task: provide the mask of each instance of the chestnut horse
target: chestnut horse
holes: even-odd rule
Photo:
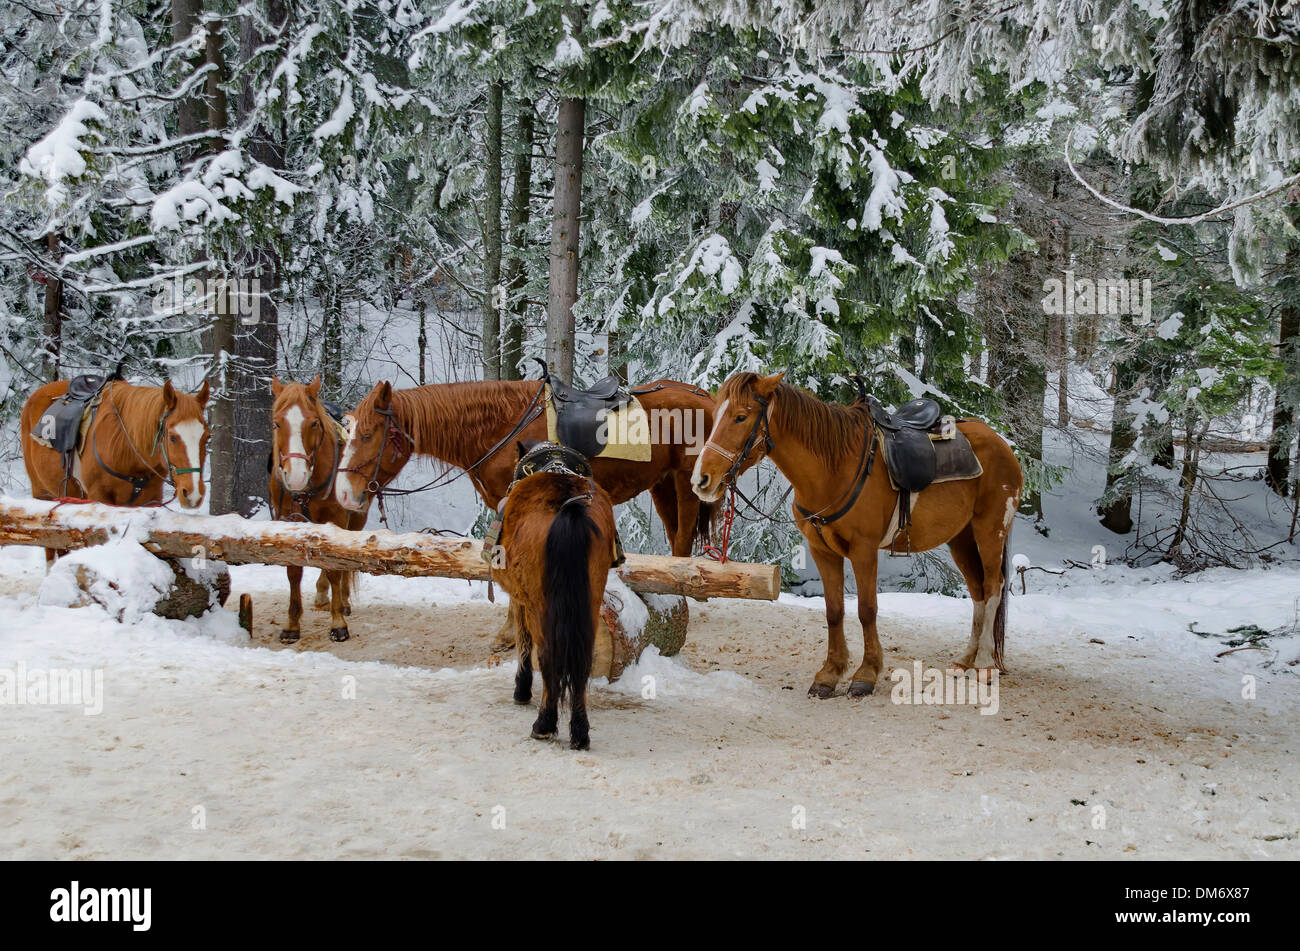
[[[209,433],[203,414],[210,392],[206,381],[195,396],[180,392],[168,380],[163,387],[137,386],[116,378],[105,385],[79,451],[74,455],[71,475],[66,473],[61,453],[36,441],[31,434],[51,405],[66,394],[69,381],[53,381],[32,392],[22,409],[20,426],[23,454],[33,497],[48,499],[73,497],[115,505],[143,506],[161,503],[165,484],[173,484],[180,506],[192,509],[201,506],[205,492],[202,475]],[[59,552],[47,549],[47,560],[52,562]]]
[[[794,487],[794,519],[807,542],[824,584],[828,633],[827,658],[809,690],[809,696],[830,697],[849,662],[843,627],[844,559],[853,563],[864,642],[864,661],[851,677],[849,696],[870,695],[879,677],[883,658],[877,631],[877,569],[880,548],[891,545],[898,492],[893,489],[885,466],[866,467],[866,481],[858,481],[875,428],[866,403],[849,406],[826,404],[805,390],[781,382],[783,373],[765,377],[742,372],[729,378],[718,390],[717,423],[697,463],[692,484],[702,499],[716,501],[735,478],[767,454]],[[1023,487],[1023,471],[1008,444],[985,423],[967,419],[958,423],[984,470],[978,478],[930,485],[915,496],[908,544],[911,551],[925,551],[946,543],[974,601],[972,629],[966,651],[953,666],[959,670],[976,669],[981,678],[1004,668],[1002,655],[1009,593],[1009,534]]]
[[[592,479],[562,467],[525,476],[509,492],[502,518],[500,541],[505,565],[494,573],[511,598],[511,614],[518,626],[515,701],[524,705],[531,701],[533,660],[537,661],[543,684],[540,711],[531,731],[532,738],[550,740],[557,732],[558,704],[567,692],[570,699],[570,749],[589,749],[589,728],[585,696],[591,669],[598,618],[614,553],[615,522],[611,498]]]
[[[380,382],[357,408],[336,481],[336,497],[348,510],[359,510],[376,492],[397,476],[412,454],[427,455],[467,470],[484,502],[495,512],[513,479],[515,454],[503,445],[506,437],[523,442],[546,441],[548,433],[544,414],[512,434],[539,392],[540,381],[435,383],[406,390],[394,390],[389,382]],[[684,383],[662,380],[635,391],[651,422],[652,456],[649,463],[596,457],[590,461],[596,480],[617,505],[649,489],[675,555],[689,556],[696,533],[704,535],[717,507],[701,503],[692,490],[690,480],[696,452],[713,423],[713,400],[707,393]]]
[[[273,453],[271,462],[270,501],[274,519],[332,524],[355,531],[364,527],[368,511],[352,512],[342,507],[334,498],[334,484],[343,438],[320,398],[321,378],[318,374],[310,384],[272,382]],[[345,617],[351,613],[350,597],[356,578],[355,571],[322,570],[317,582],[316,608],[331,608],[331,640],[346,641],[350,635]],[[301,589],[302,565],[286,566],[290,592],[287,624],[279,636],[282,644],[299,641],[302,610]]]

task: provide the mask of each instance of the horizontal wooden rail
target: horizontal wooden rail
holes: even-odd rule
[[[0,545],[25,545],[70,550],[104,543],[114,537],[131,536],[155,554],[177,558],[202,556],[232,564],[300,565],[370,573],[488,580],[488,566],[481,558],[481,540],[439,538],[419,533],[396,534],[385,530],[347,531],[336,526],[248,520],[237,515],[199,516],[157,508],[134,509],[91,503],[56,503],[0,497]],[[781,589],[778,566],[736,562],[721,563],[709,559],[630,554],[618,574],[635,591],[689,596],[776,600]]]

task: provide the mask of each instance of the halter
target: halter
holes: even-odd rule
[[[285,483],[282,465],[274,466],[276,478],[284,492],[299,503],[301,520],[310,521],[309,508],[310,502],[332,485],[339,470],[338,465],[341,456],[342,440],[336,431],[333,463],[329,474],[322,482],[297,492],[290,490]],[[309,476],[314,473],[315,458],[304,453],[288,452],[280,455],[280,463],[296,458],[302,459],[308,468]],[[282,513],[277,513],[276,518],[283,518]]]
[[[726,561],[726,550],[729,540],[731,519],[735,512],[734,497],[738,495],[748,508],[772,523],[797,525],[802,521],[810,522],[823,540],[822,528],[847,514],[855,505],[873,468],[876,446],[871,427],[870,412],[864,422],[864,441],[856,467],[853,483],[834,500],[815,512],[794,502],[794,507],[800,516],[793,519],[778,519],[764,512],[737,487],[736,479],[744,462],[754,447],[761,429],[764,437],[765,454],[770,454],[773,446],[768,415],[769,400],[753,393],[754,399],[759,403],[760,412],[741,449],[734,453],[709,440],[704,446],[733,461],[723,480],[731,493],[726,519],[723,548],[718,552],[722,561]],[[865,399],[865,392],[861,378],[854,374],[860,398]],[[838,504],[838,508],[829,515],[822,514]]]
[[[149,475],[141,476],[126,475],[113,469],[104,462],[98,451],[97,438],[98,432],[92,421],[91,442],[92,452],[97,463],[106,473],[132,485],[132,492],[126,505],[132,505],[155,477],[175,487],[175,476],[202,472],[200,467],[178,468],[171,463],[162,437],[165,432],[166,423],[173,410],[166,411],[160,419],[150,455],[158,454],[160,447],[165,467],[161,473],[138,450],[131,439],[116,403],[110,403],[124,439],[136,457],[148,469]]]
[[[386,526],[386,515],[383,502],[384,488],[378,480],[382,470],[384,451],[388,444],[390,435],[404,439],[408,447],[408,453],[414,449],[414,440],[396,421],[394,411],[390,408],[373,410],[379,415],[385,417],[386,422],[379,450],[375,460],[374,467],[366,486],[366,494],[374,496],[378,502],[381,519]],[[349,473],[364,474],[358,466],[336,468],[336,473]],[[393,445],[395,461],[398,453],[397,446]]]

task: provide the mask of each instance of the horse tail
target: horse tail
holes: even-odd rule
[[[589,558],[596,529],[584,502],[574,500],[563,505],[552,522],[546,538],[544,576],[547,595],[542,626],[542,649],[556,682],[557,702],[563,699],[566,692],[585,684],[591,672],[595,635],[592,614]]]
[[[1004,643],[1009,611],[1009,601],[1011,594],[1011,562],[1012,558],[1011,539],[1014,520],[1007,528],[1007,533],[1004,539],[1004,547],[1002,559],[1002,589],[994,619],[993,634],[993,659],[998,670],[1005,671],[1004,656]]]
[[[713,543],[714,536],[725,507],[722,498],[709,502],[700,501],[693,541],[699,540],[707,545]]]

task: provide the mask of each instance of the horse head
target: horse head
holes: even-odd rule
[[[154,452],[161,450],[164,465],[175,486],[177,499],[184,508],[194,509],[202,504],[205,492],[202,474],[206,456],[209,432],[204,416],[204,411],[209,398],[209,384],[205,381],[199,391],[193,395],[176,390],[168,380],[162,388],[162,413],[155,441]]]
[[[292,382],[284,383],[273,377],[271,387],[274,399],[272,410],[274,474],[289,493],[302,493],[310,487],[318,467],[318,450],[330,444],[329,427],[333,424],[320,400],[321,378],[319,374],[308,384]],[[332,466],[332,450],[324,466]]]
[[[770,448],[769,419],[769,405],[784,372],[765,377],[747,372],[733,375],[722,384],[717,393],[713,429],[697,459],[691,480],[692,489],[702,501],[711,502],[718,500],[727,486],[760,460]]]
[[[385,381],[377,385],[350,416],[347,435],[335,481],[335,497],[342,506],[351,511],[362,511],[370,497],[392,481],[405,465],[413,450],[413,440],[395,419],[392,385]]]

